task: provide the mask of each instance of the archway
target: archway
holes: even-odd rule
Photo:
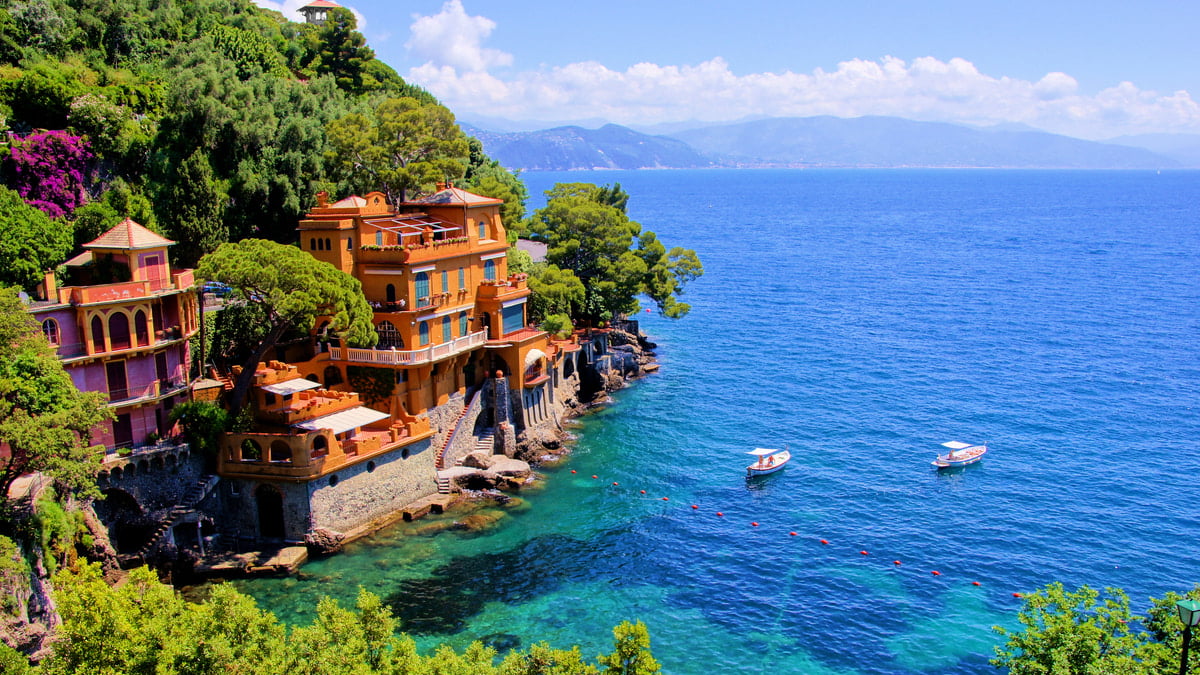
[[[255,497],[258,513],[260,539],[284,539],[284,519],[282,495],[276,487],[266,484],[262,484],[255,490]]]
[[[103,491],[104,498],[94,503],[94,508],[99,519],[109,530],[113,545],[119,554],[129,554],[137,552],[153,533],[157,523],[144,512],[138,502],[129,492],[114,487]]]

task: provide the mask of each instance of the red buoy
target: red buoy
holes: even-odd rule
[[[572,470],[571,469],[570,473],[574,474],[578,472],[576,470]]]
[[[934,570],[930,573],[935,576],[940,576],[941,574],[939,571],[935,570]]]
[[[897,560],[895,560],[893,561],[894,565],[899,566],[902,564],[901,561]]]
[[[640,493],[642,494],[646,494],[646,491],[645,490],[641,490]]]
[[[593,480],[594,479],[596,479],[599,477],[596,475],[592,475]]]
[[[669,501],[669,498],[667,497],[663,497],[662,500],[665,501]]]
[[[822,545],[828,545],[829,543],[828,541],[824,539],[821,539],[819,540]]]
[[[788,533],[790,534],[788,535],[793,536],[797,536],[797,532],[793,531],[792,531]]]
[[[759,525],[759,523],[757,522],[753,522],[750,524],[754,527],[758,527]]]
[[[718,511],[716,514],[719,518],[720,517],[724,515],[723,512]]]
[[[980,582],[976,581],[975,581],[971,583],[975,586],[979,586],[981,585]]]
[[[698,505],[693,505],[690,507],[694,510],[698,509],[699,508]]]
[[[1023,597],[1021,593],[1015,592],[1011,594],[1013,595],[1012,596],[1016,598],[1020,598]]]
[[[859,554],[865,556],[868,555],[870,554],[865,550],[861,550]]]

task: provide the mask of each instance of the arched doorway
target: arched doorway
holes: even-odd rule
[[[255,498],[258,511],[259,529],[260,538],[268,540],[280,540],[284,538],[284,520],[282,496],[278,489],[272,485],[262,484],[255,490]]]
[[[112,542],[118,553],[123,554],[134,553],[147,541],[157,525],[156,521],[148,516],[130,493],[117,488],[109,488],[103,492],[104,498],[93,503],[95,510],[100,520],[109,530]]]

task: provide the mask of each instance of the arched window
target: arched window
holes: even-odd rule
[[[329,238],[325,238],[323,244],[324,242],[324,250],[331,250],[331,242]]]
[[[324,456],[328,451],[328,442],[325,436],[321,435],[318,435],[313,438],[312,445],[312,457],[317,457]]]
[[[269,461],[272,462],[282,462],[291,463],[293,458],[292,448],[284,440],[276,440],[271,443]]]
[[[140,309],[136,312],[134,319],[137,345],[141,346],[145,346],[150,344],[148,317],[144,311]]]
[[[42,331],[49,343],[53,345],[60,345],[60,337],[59,326],[56,320],[49,318],[41,323]]]
[[[128,317],[124,314],[120,312],[115,312],[109,319],[109,333],[112,350],[127,349],[131,346],[130,337],[130,329]]]
[[[319,239],[317,238],[313,238],[311,239],[310,240],[310,250],[317,250],[318,246]]]
[[[394,303],[396,300],[396,289],[394,284],[387,284],[385,291],[386,302],[390,303]]]
[[[384,234],[382,230],[376,230],[376,246],[382,246],[384,241]]]
[[[420,346],[425,346],[429,344],[429,327],[427,321],[422,321],[419,326],[419,340]]]
[[[348,251],[352,251],[353,249],[353,239],[352,237],[348,237],[346,241],[346,250]]]
[[[106,351],[103,321],[97,316],[92,319],[91,324],[91,332],[93,352],[97,353]]]
[[[460,336],[466,336],[468,333],[468,319],[467,314],[464,312],[459,315],[459,332]]]
[[[450,316],[444,316],[442,320],[442,342],[445,343],[451,342],[453,338],[452,331],[452,322]]]
[[[496,265],[495,260],[488,260],[484,262],[484,278],[487,280],[494,280],[497,278]]]
[[[331,365],[325,368],[324,373],[323,372],[325,381],[324,386],[327,388],[343,383],[343,380],[340,369],[336,366]]]
[[[389,348],[394,347],[399,349],[403,347],[402,339],[394,324],[388,321],[383,321],[376,325],[376,330],[379,339],[377,345],[381,348]]]
[[[483,240],[488,239],[488,224],[486,219],[480,218],[477,223],[478,227],[478,239]]]
[[[429,276],[427,272],[418,272],[415,277],[415,290],[418,301],[418,305],[423,305],[427,303],[430,290]]]

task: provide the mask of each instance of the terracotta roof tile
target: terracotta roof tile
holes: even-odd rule
[[[469,192],[460,188],[448,187],[434,194],[409,202],[414,204],[435,205],[458,205],[473,206],[497,204],[502,204],[503,200],[487,197]]]
[[[167,239],[153,232],[128,218],[89,243],[82,245],[86,249],[103,249],[136,250],[152,248],[158,248],[175,244],[172,240]]]

